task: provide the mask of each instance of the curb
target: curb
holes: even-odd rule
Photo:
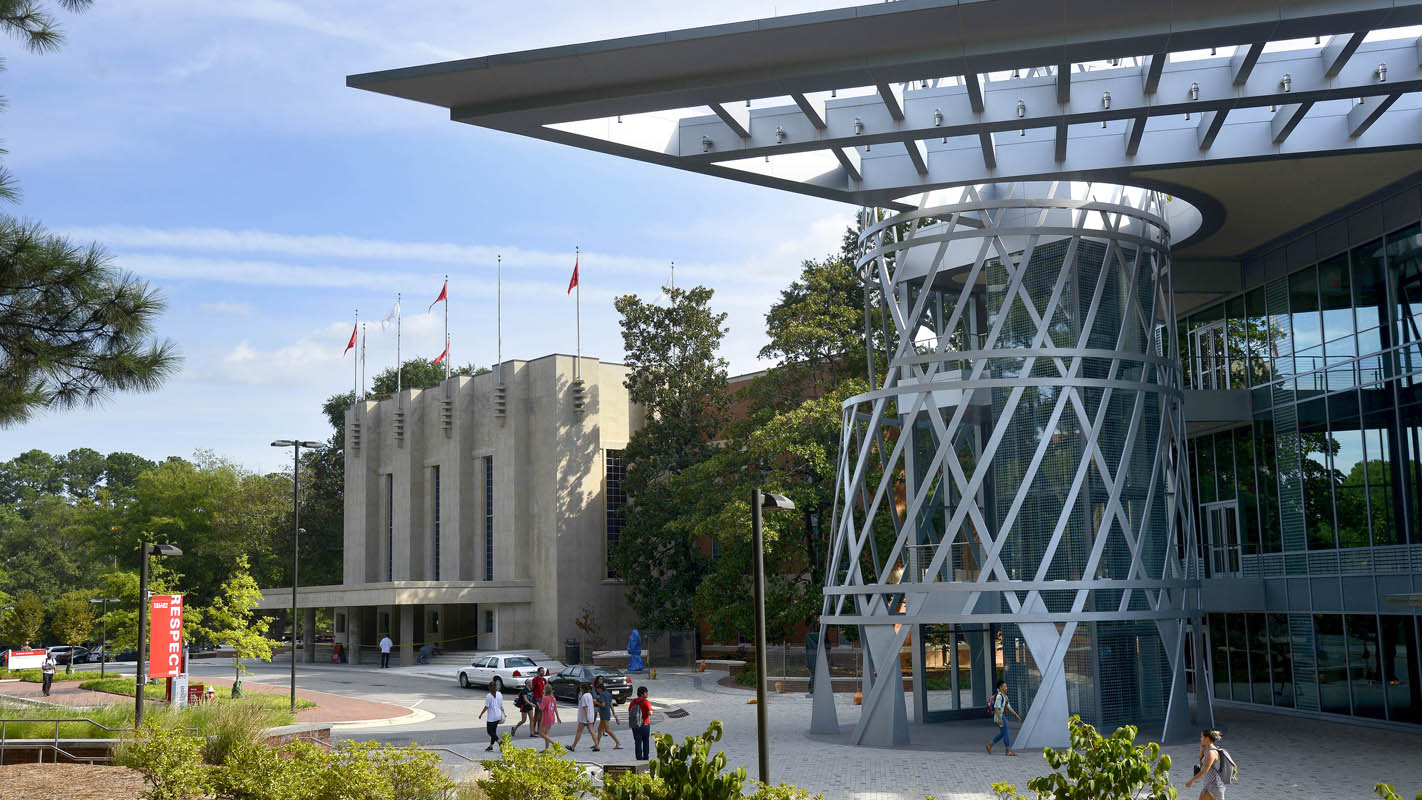
[[[394,726],[426,721],[436,717],[433,713],[420,709],[408,709],[410,713],[399,717],[324,723],[330,725],[333,733],[339,730],[349,730]]]

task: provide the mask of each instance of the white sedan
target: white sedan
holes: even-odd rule
[[[498,677],[504,690],[513,690],[521,687],[535,675],[538,665],[528,656],[516,654],[495,654],[475,659],[470,666],[460,668],[458,672],[458,680],[461,687],[468,688],[475,686],[486,687],[494,677]]]

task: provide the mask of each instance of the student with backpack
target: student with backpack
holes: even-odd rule
[[[513,727],[510,732],[511,737],[515,735],[520,727],[527,722],[530,727],[530,738],[536,737],[537,719],[536,707],[531,696],[531,691],[526,682],[518,691],[515,697],[515,705],[521,715],[520,720]]]
[[[1199,760],[1194,770],[1194,776],[1185,783],[1188,789],[1197,781],[1201,781],[1202,789],[1199,800],[1224,800],[1226,785],[1235,782],[1238,767],[1227,751],[1217,746],[1217,742],[1222,738],[1222,734],[1214,730],[1203,730],[1200,737],[1201,747]]]
[[[652,710],[647,697],[647,686],[638,686],[636,698],[629,703],[628,710],[628,718],[634,742],[634,756],[636,760],[643,761],[650,759],[650,722]]]
[[[1006,717],[1006,713],[1011,712],[1021,723],[1022,719],[1011,705],[1007,695],[1007,681],[999,680],[996,685],[994,694],[989,703],[989,709],[994,721],[999,727],[999,731],[992,741],[986,745],[987,753],[991,754],[995,743],[1000,740],[1004,743],[1005,756],[1016,756],[1015,751],[1010,750],[1010,734]]]

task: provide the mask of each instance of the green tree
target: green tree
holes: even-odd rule
[[[271,641],[267,636],[269,621],[268,617],[255,615],[253,611],[262,598],[260,589],[248,570],[247,556],[240,556],[233,572],[223,584],[217,596],[204,608],[202,625],[195,632],[197,638],[204,638],[219,645],[231,646],[233,652],[234,682],[231,692],[232,697],[241,697],[241,682],[245,669],[242,663],[243,659],[257,659],[270,662],[272,657]]]
[[[612,561],[627,583],[629,603],[650,628],[685,629],[693,626],[690,601],[707,570],[709,560],[701,550],[691,527],[676,523],[686,498],[677,491],[675,476],[709,456],[724,421],[728,400],[726,392],[726,362],[716,353],[725,334],[725,314],[711,310],[712,289],[697,287],[689,290],[668,289],[669,301],[663,306],[643,301],[633,294],[618,297],[614,304],[620,314],[626,364],[631,368],[625,381],[631,400],[646,408],[646,425],[633,434],[626,449],[628,502],[625,525]]]
[[[499,761],[484,762],[489,775],[476,781],[479,789],[488,800],[577,800],[591,795],[595,787],[584,775],[582,769],[577,762],[563,757],[565,749],[555,741],[553,747],[541,751],[517,747],[509,734],[504,734]]]
[[[15,597],[9,609],[0,618],[0,635],[11,647],[22,648],[38,643],[38,637],[45,620],[45,603],[37,594],[26,592]]]
[[[1063,751],[1045,747],[1043,755],[1053,773],[1031,779],[1027,784],[1039,800],[1175,800],[1178,791],[1169,782],[1170,756],[1162,753],[1158,744],[1135,745],[1137,727],[1128,725],[1120,727],[1110,737],[1104,737],[1092,726],[1083,722],[1076,714],[1069,721],[1070,749]],[[994,782],[991,789],[1000,800],[1025,800],[1014,785]]]
[[[92,604],[88,602],[86,593],[70,594],[56,603],[50,625],[51,631],[58,642],[72,646],[77,645],[88,639],[94,625],[95,617]],[[70,657],[67,662],[66,673],[72,675],[74,658]]]
[[[112,492],[127,492],[135,487],[139,477],[143,472],[157,467],[156,463],[131,453],[123,452],[113,452],[105,456],[104,477],[105,487]]]
[[[153,325],[165,306],[159,293],[134,276],[115,269],[99,245],[81,248],[63,238],[48,233],[38,224],[0,217],[0,379],[0,428],[24,422],[39,410],[94,406],[119,391],[152,391],[180,366],[173,343],[152,340]]]
[[[93,498],[100,487],[106,468],[106,461],[104,455],[90,448],[73,448],[59,460],[66,493],[73,498]]]

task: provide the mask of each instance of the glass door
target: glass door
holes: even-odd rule
[[[1242,553],[1237,500],[1227,501],[1201,505],[1206,529],[1208,576],[1213,577],[1239,575]]]
[[[1211,390],[1219,390],[1228,389],[1229,363],[1225,321],[1217,321],[1197,328],[1191,332],[1191,344],[1195,368],[1194,387],[1198,389]]]
[[[998,666],[1001,662],[999,629],[997,625],[923,625],[924,703],[925,721],[932,722],[982,718],[992,684],[998,675]]]

